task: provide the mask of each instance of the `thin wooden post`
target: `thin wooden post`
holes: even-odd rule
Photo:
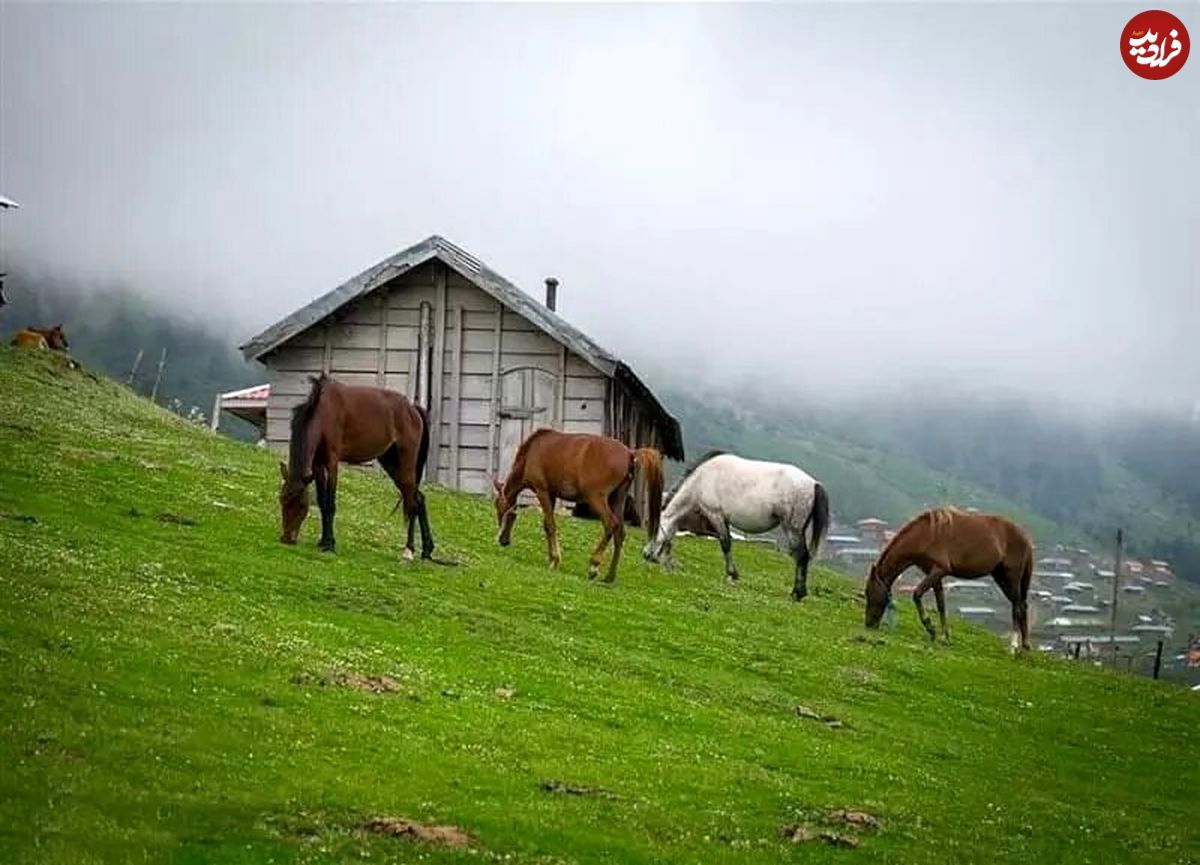
[[[387,387],[387,358],[388,326],[388,298],[386,292],[381,291],[378,296],[379,300],[378,307],[380,322],[380,330],[378,339],[377,384],[381,387]]]
[[[437,483],[441,483],[440,460],[440,449],[442,442],[441,428],[443,409],[446,336],[448,308],[447,267],[439,262],[435,268],[435,302],[433,312],[433,357],[431,363],[430,404],[428,408],[430,427],[430,463],[433,467],[432,480]]]
[[[156,401],[158,391],[165,364],[168,349],[164,346],[161,354],[153,387],[151,393],[150,398],[152,402]]]
[[[138,370],[144,354],[144,349],[139,349],[132,366],[127,379],[127,384],[132,387]]]
[[[1157,645],[1153,671],[1153,677],[1155,680],[1159,679],[1161,667],[1163,650],[1164,645],[1163,640],[1157,640]]]
[[[222,399],[221,398],[221,394],[218,392],[214,399],[212,414],[210,421],[211,429],[214,433],[218,432]]]
[[[493,350],[488,441],[488,470],[493,476],[493,480],[499,479],[499,448],[500,420],[499,416],[500,400],[501,352],[503,325],[503,305],[497,302],[493,336]]]
[[[450,485],[454,490],[459,488],[460,417],[462,408],[461,391],[462,368],[464,345],[464,311],[462,305],[456,305],[453,310],[453,315],[455,332],[453,336],[451,371],[452,380],[451,385],[452,392],[450,413],[450,453],[449,457]]]
[[[1111,606],[1110,633],[1110,644],[1113,664],[1116,664],[1116,644],[1115,640],[1116,632],[1120,578],[1123,565],[1123,529],[1118,529],[1116,539],[1116,549]]]
[[[555,412],[556,416],[554,426],[560,430],[565,430],[565,409],[568,362],[568,350],[565,344],[561,347],[560,362],[560,372],[558,382],[556,406]]]

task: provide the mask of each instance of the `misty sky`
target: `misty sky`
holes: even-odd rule
[[[606,346],[652,368],[723,380],[753,374],[824,393],[947,378],[1103,402],[1200,399],[1200,49],[1174,78],[1155,82],[1132,76],[1117,55],[1122,26],[1143,7],[1122,5],[420,6],[29,6],[0,4],[0,191],[24,206],[3,216],[4,255],[46,261],[70,274],[128,282],[202,315],[233,307],[239,340],[391,253],[436,232],[461,245],[536,295],[547,273],[561,277],[560,311]],[[1200,37],[1200,6],[1168,6]]]

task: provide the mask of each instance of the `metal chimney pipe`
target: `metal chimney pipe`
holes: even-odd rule
[[[547,277],[545,280],[545,306],[552,311],[556,311],[557,294],[557,290],[559,283],[558,279],[554,277]]]

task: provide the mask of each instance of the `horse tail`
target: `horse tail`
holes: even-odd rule
[[[429,417],[426,409],[414,403],[414,407],[420,418],[422,427],[420,441],[418,447],[416,465],[416,483],[421,484],[428,456],[430,441]]]
[[[649,498],[648,507],[648,512],[644,521],[648,536],[652,539],[657,536],[661,520],[664,477],[662,466],[662,456],[660,452],[652,448],[641,448],[635,451],[635,457],[638,465],[645,476]]]
[[[1021,572],[1017,590],[1017,602],[1021,611],[1021,642],[1022,648],[1027,643],[1032,625],[1030,621],[1030,612],[1027,600],[1031,584],[1034,565],[1034,558],[1032,546],[1027,546],[1025,555],[1021,568]]]
[[[813,506],[809,516],[812,528],[812,541],[810,551],[811,557],[816,558],[829,527],[830,519],[829,501],[825,488],[818,481],[815,485]]]
[[[309,424],[316,412],[326,386],[331,380],[327,374],[323,373],[318,377],[310,376],[311,388],[307,398],[293,409],[289,447],[289,458],[291,483],[307,483],[312,479],[315,448],[309,440]]]

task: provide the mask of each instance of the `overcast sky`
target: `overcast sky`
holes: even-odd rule
[[[1200,52],[1171,80],[1143,81],[1127,71],[1118,54],[1122,26],[1143,7],[1121,5],[421,6],[33,6],[0,4],[0,191],[24,206],[3,216],[5,255],[33,257],[85,277],[120,278],[204,315],[236,307],[236,337],[244,338],[387,255],[434,233],[442,233],[536,295],[546,273],[561,277],[560,312],[608,347],[650,367],[700,377],[757,375],[828,392],[945,377],[1102,401],[1197,400],[1200,383]],[[1171,7],[1200,36],[1200,6]]]

